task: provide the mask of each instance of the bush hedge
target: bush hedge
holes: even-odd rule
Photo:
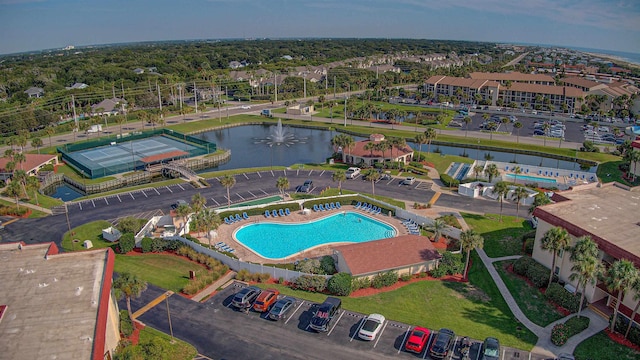
[[[335,261],[333,257],[329,255],[326,255],[321,258],[320,262],[320,266],[323,273],[328,275],[332,275],[336,273],[336,270]]]
[[[387,271],[389,272],[380,273],[375,276],[374,277],[371,282],[371,286],[377,289],[384,287],[390,286],[394,284],[398,281],[398,276],[397,272],[393,271]]]
[[[523,256],[514,262],[513,267],[514,272],[519,275],[524,276],[530,280],[536,287],[541,288],[547,284],[550,270],[545,267],[531,258],[527,256]]]
[[[30,210],[29,208],[25,207],[24,206],[19,209],[15,207],[11,206],[4,206],[0,207],[0,215],[23,216],[27,214]]]
[[[629,319],[619,314],[617,318],[616,323],[614,329],[617,332],[624,335],[628,327]],[[627,339],[634,344],[640,346],[640,328],[633,326],[632,327],[627,338]],[[609,320],[609,325],[613,318],[613,314]]]
[[[270,275],[269,273],[251,273],[247,270],[246,269],[242,269],[238,271],[235,278],[241,281],[252,282],[250,281],[263,283],[269,280],[271,276]]]
[[[120,238],[118,241],[117,246],[118,253],[125,254],[133,250],[135,246],[135,237],[133,233],[124,233]]]
[[[314,292],[323,292],[326,288],[327,280],[323,276],[311,275],[302,275],[294,280],[293,285],[294,289],[297,289]]]
[[[445,186],[450,187],[458,187],[460,183],[458,180],[454,179],[450,176],[444,173],[442,174],[440,174],[440,179],[444,184]]]
[[[350,295],[352,291],[352,287],[353,277],[347,273],[342,272],[332,276],[327,283],[327,290],[331,293],[338,296],[346,296]]]
[[[573,313],[577,312],[580,304],[580,293],[573,294],[568,291],[562,286],[559,284],[554,282],[546,289],[545,296],[547,299],[555,303]]]
[[[568,332],[567,326],[563,323],[558,323],[552,328],[551,337],[551,341],[554,345],[559,346],[561,346],[565,344],[569,337]]]
[[[352,281],[352,291],[356,291],[357,290],[371,287],[371,281],[368,277],[364,277],[362,278],[354,278]]]
[[[123,336],[123,337],[127,337],[131,335],[134,331],[134,327],[127,310],[120,310],[119,314],[120,322],[120,331]]]
[[[153,252],[152,251],[152,247],[153,239],[149,237],[144,237],[141,241],[141,249],[143,253]]]

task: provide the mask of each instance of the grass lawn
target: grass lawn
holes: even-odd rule
[[[91,240],[94,248],[104,248],[112,246],[114,243],[102,239],[102,230],[111,226],[109,222],[104,220],[100,220],[87,223],[72,229],[73,237],[68,231],[63,235],[62,248],[66,251],[72,251],[83,250],[82,244],[84,240]],[[77,243],[73,243],[74,238],[80,241]]]
[[[460,335],[467,335],[481,340],[488,336],[498,337],[503,345],[524,349],[531,349],[536,341],[536,336],[524,328],[518,331],[518,325],[480,260],[475,257],[471,273],[474,278],[471,285],[467,284],[435,281],[424,281],[412,283],[394,291],[358,298],[343,297],[343,305],[345,309],[366,314],[373,313],[380,313],[393,320],[415,325],[425,326],[434,329],[445,327],[453,329]],[[281,285],[261,284],[260,287],[277,287],[282,293],[316,302],[322,302],[327,295],[294,290]]]
[[[552,322],[565,317],[560,313],[549,303],[541,292],[534,287],[529,285],[526,281],[513,274],[506,271],[505,267],[513,263],[513,261],[504,261],[494,263],[495,267],[520,308],[529,319],[536,324],[544,327]]]
[[[424,155],[427,162],[432,163],[437,171],[441,174],[445,172],[451,163],[456,162],[469,163],[473,163],[474,160],[465,157],[452,155],[444,155],[437,153],[426,153],[427,145],[423,145],[423,151],[422,155]],[[438,147],[433,145],[431,147],[431,151],[435,150]]]
[[[37,194],[37,202],[33,191],[30,191],[30,198],[28,202],[29,203],[35,205],[41,206],[41,207],[49,209],[55,206],[61,205],[65,203],[64,202],[58,199],[45,195],[38,193]]]
[[[198,353],[196,348],[188,343],[173,337],[173,342],[171,336],[147,326],[141,330],[139,340],[139,345],[135,345],[131,351],[134,356],[132,357],[137,359],[136,355],[140,356],[140,358],[145,358],[146,353],[142,346],[152,343],[157,347],[155,354],[160,356],[153,359],[162,360],[192,360]]]
[[[30,214],[28,218],[39,218],[49,216],[47,213],[41,212],[37,210],[31,209],[32,213]],[[15,202],[11,202],[3,200],[0,200],[0,205],[15,208],[16,206]],[[21,204],[20,209],[21,209],[25,208],[25,206]]]
[[[640,185],[640,177],[637,177],[636,182],[632,184],[628,181],[622,178],[622,171],[619,170],[619,165],[624,164],[624,161],[620,160],[618,161],[611,161],[605,162],[600,164],[597,170],[597,174],[598,178],[602,180],[602,182],[607,183],[615,181],[630,186],[636,186]],[[630,169],[633,170],[633,167]]]
[[[524,255],[522,247],[523,243],[521,237],[525,234],[533,230],[530,224],[527,220],[510,216],[502,216],[503,221],[499,223],[499,215],[495,214],[488,214],[482,215],[465,213],[461,213],[466,223],[484,238],[484,250],[489,257],[499,257],[513,255]],[[498,201],[495,206],[499,206]]]
[[[96,179],[87,179],[82,177],[76,170],[69,166],[65,164],[61,164],[56,168],[56,173],[62,173],[74,180],[84,184],[96,184],[104,182],[115,179],[115,177],[109,176],[103,177]]]
[[[640,353],[617,343],[610,339],[604,331],[602,331],[579,344],[574,351],[574,355],[577,360],[632,360],[640,358]]]
[[[127,272],[134,273],[144,281],[162,288],[176,292],[180,292],[187,284],[189,280],[189,271],[192,270],[196,271],[206,269],[203,265],[192,262],[177,256],[160,254],[127,255],[116,254],[116,256],[114,272]]]

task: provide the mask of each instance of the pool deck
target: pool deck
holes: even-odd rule
[[[249,219],[234,223],[229,225],[224,223],[217,228],[217,237],[212,237],[212,244],[222,241],[231,247],[235,249],[234,254],[243,261],[247,261],[261,264],[286,263],[307,258],[312,258],[332,254],[332,247],[338,244],[322,245],[281,260],[277,260],[264,258],[256,254],[233,239],[233,232],[243,225],[260,222],[287,223],[295,223],[306,222],[330,215],[346,211],[356,212],[384,222],[394,227],[397,231],[397,236],[408,234],[408,230],[404,227],[399,219],[385,215],[374,215],[358,210],[353,206],[343,206],[338,210],[332,210],[320,212],[316,212],[312,211],[305,214],[302,210],[292,211],[289,216],[273,218],[265,218],[264,215],[250,216]],[[192,236],[196,236],[203,244],[207,244],[208,240],[204,234],[191,233]]]

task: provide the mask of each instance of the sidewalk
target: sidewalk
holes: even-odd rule
[[[198,302],[215,292],[219,288],[226,283],[235,277],[236,273],[235,271],[229,271],[229,272],[209,286],[201,291],[190,299],[197,302]]]
[[[17,203],[21,206],[27,207],[50,215],[53,213],[50,209],[44,208],[43,207],[20,201]],[[11,203],[15,204],[15,199],[7,198],[9,197],[0,196],[0,199]]]

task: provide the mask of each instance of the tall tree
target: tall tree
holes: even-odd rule
[[[183,220],[182,225],[184,229],[185,233],[189,233],[189,229],[187,227],[187,221],[188,217],[192,212],[192,210],[190,206],[186,204],[180,204],[175,210],[176,215],[182,219]]]
[[[492,163],[487,166],[486,167],[484,171],[486,176],[488,177],[489,182],[492,182],[493,179],[499,175],[499,172],[496,164]]]
[[[472,121],[472,118],[468,116],[465,116],[463,119],[464,124],[465,122],[465,137],[467,137],[468,129],[468,128]]]
[[[433,128],[428,128],[424,133],[425,136],[427,140],[428,148],[428,153],[430,153],[430,148],[432,141],[432,140],[436,139],[437,135],[437,133],[435,129]]]
[[[232,175],[226,175],[219,179],[221,180],[220,181],[221,185],[225,187],[227,191],[228,207],[230,207],[230,188],[232,188],[236,183],[235,177]]]
[[[603,266],[601,262],[598,258],[598,248],[596,243],[588,236],[584,236],[577,239],[576,243],[571,250],[570,260],[573,264],[571,270],[572,272],[569,278],[572,281],[577,281],[579,290],[582,287],[580,303],[577,316],[580,316],[583,305],[586,289],[586,285],[590,284],[594,285],[598,276],[603,272]]]
[[[516,130],[517,134],[517,143],[519,143],[519,134],[520,130],[523,126],[524,125],[520,122],[518,121],[513,124],[515,125],[513,125]]]
[[[630,319],[635,319],[635,317],[640,307],[640,275],[639,275],[637,276],[636,276],[635,280],[630,287],[630,291],[634,292],[633,300],[637,302],[632,312]],[[629,333],[633,323],[633,321],[629,321],[627,328],[625,332],[625,338],[628,338]]]
[[[605,283],[609,291],[618,293],[614,314],[611,324],[610,331],[614,332],[620,305],[625,294],[637,280],[638,274],[638,270],[630,260],[622,259],[614,262],[608,270],[605,277]]]
[[[434,234],[433,242],[437,242],[439,241],[443,231],[445,230],[447,226],[445,222],[441,219],[435,219],[433,223],[428,227],[428,230],[432,231]]]
[[[548,251],[552,252],[552,264],[551,268],[547,287],[551,284],[553,277],[555,269],[557,255],[558,251],[562,250],[563,251],[568,249],[570,242],[570,237],[566,229],[559,227],[553,227],[545,233],[541,239],[541,248]]]
[[[191,207],[193,212],[198,213],[202,211],[205,207],[207,201],[205,197],[200,193],[197,193],[192,196],[191,201]]]
[[[500,214],[499,221],[502,222],[503,205],[503,201],[509,191],[509,186],[507,182],[501,181],[494,185],[493,193],[497,195],[498,195],[498,199],[500,203]]]
[[[525,187],[519,186],[513,191],[512,198],[515,202],[516,200],[517,210],[516,217],[520,216],[519,215],[519,210],[520,204],[522,199],[524,199],[528,196],[528,192]]]
[[[479,174],[483,172],[483,166],[479,165],[475,165],[477,166],[474,166],[473,171],[475,174],[475,179],[477,182]]]
[[[41,138],[37,137],[32,139],[31,146],[36,148],[38,153],[39,155],[40,153],[40,148],[43,144],[43,142]]]
[[[124,296],[126,300],[128,313],[131,320],[133,321],[132,315],[131,304],[130,302],[131,298],[136,298],[140,296],[142,292],[147,289],[147,283],[139,278],[135,275],[128,272],[124,272],[119,274],[118,278],[115,279],[113,283],[113,287],[115,295],[118,299]]]
[[[338,170],[334,172],[332,176],[332,180],[338,182],[339,190],[339,194],[342,194],[342,191],[341,186],[342,182],[346,180],[346,174],[344,170]]]
[[[375,189],[374,185],[376,181],[380,178],[380,173],[375,169],[372,168],[367,170],[363,173],[363,177],[367,180],[371,182],[372,188],[372,193],[375,197]]]
[[[471,250],[478,247],[482,249],[484,241],[483,237],[473,230],[470,229],[465,231],[460,234],[460,238],[462,249],[466,252],[465,265],[463,273],[465,277],[467,273]]]
[[[541,206],[546,205],[551,203],[551,201],[547,195],[543,192],[539,192],[539,193],[535,195],[533,203],[528,210],[529,214],[533,214],[533,213],[538,206]]]
[[[427,143],[427,138],[425,134],[424,133],[420,133],[415,136],[414,140],[419,146],[419,151],[421,155],[422,151],[422,149],[421,151],[422,145]]]
[[[282,197],[283,201],[284,201],[285,194],[285,190],[289,189],[290,185],[288,178],[284,177],[279,177],[276,182],[276,186],[278,189]]]

